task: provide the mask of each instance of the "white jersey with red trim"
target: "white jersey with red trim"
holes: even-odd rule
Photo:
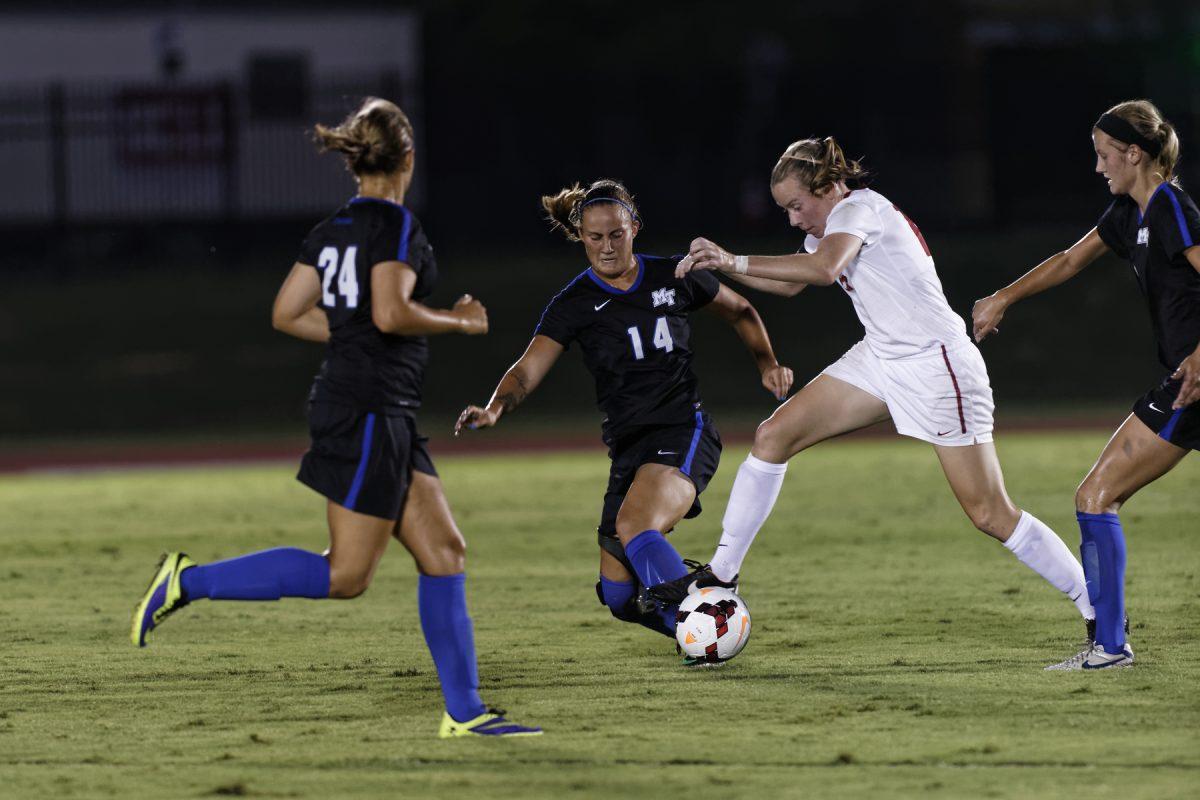
[[[951,349],[970,342],[964,320],[952,311],[946,299],[929,250],[918,228],[887,198],[870,189],[855,189],[848,194],[832,208],[823,234],[846,233],[861,239],[863,244],[857,255],[839,276],[839,283],[850,298],[866,331],[866,342],[876,356],[883,359],[903,359],[937,354],[942,344]],[[821,239],[809,235],[805,241],[805,251],[814,253]]]

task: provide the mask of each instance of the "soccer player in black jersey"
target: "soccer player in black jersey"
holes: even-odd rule
[[[1134,403],[1132,413],[1118,429],[1078,489],[1075,504],[1081,532],[1081,556],[1097,618],[1085,650],[1050,669],[1099,669],[1132,665],[1134,655],[1126,640],[1124,600],[1125,541],[1117,511],[1140,489],[1168,472],[1190,451],[1200,447],[1200,338],[1200,211],[1173,174],[1181,150],[1174,128],[1151,102],[1140,100],[1119,103],[1101,116],[1092,130],[1097,172],[1105,177],[1115,198],[1093,229],[1067,250],[1054,255],[1010,285],[976,303],[973,313],[976,340],[994,332],[1010,304],[1068,280],[1108,249],[1130,262],[1147,304],[1165,378]]]
[[[595,381],[598,405],[605,415],[602,428],[612,463],[598,531],[601,550],[599,597],[615,617],[673,636],[675,607],[659,605],[638,590],[638,583],[647,588],[682,577],[689,569],[664,536],[682,519],[700,514],[699,497],[717,469],[722,440],[702,405],[692,364],[689,315],[705,306],[730,323],[752,354],[764,387],[781,400],[791,388],[793,371],[778,364],[761,319],[750,303],[707,273],[675,278],[677,259],[634,254],[632,244],[642,224],[632,197],[623,185],[604,179],[584,189],[577,185],[541,199],[555,229],[584,245],[590,267],[571,280],[546,306],[527,350],[503,377],[486,407],[468,406],[459,417],[455,432],[491,426],[528,397],[571,343],[577,343]]]
[[[272,319],[276,329],[299,338],[328,344],[326,359],[312,386],[309,409],[311,447],[303,457],[298,479],[326,497],[330,545],[324,555],[296,548],[277,548],[200,566],[182,553],[166,554],[133,616],[133,644],[144,647],[147,634],[173,612],[195,600],[277,600],[282,597],[352,598],[364,593],[392,536],[410,551],[419,572],[418,610],[422,628],[440,679],[446,706],[439,733],[441,737],[531,735],[542,731],[514,724],[480,701],[472,626],[465,601],[465,542],[454,521],[416,419],[427,357],[427,336],[448,333],[484,334],[488,327],[486,310],[467,294],[446,311],[424,305],[438,276],[432,250],[416,218],[403,204],[414,170],[413,129],[403,111],[388,101],[370,97],[338,127],[314,129],[322,150],[342,153],[358,184],[358,194],[310,232],[275,301]]]

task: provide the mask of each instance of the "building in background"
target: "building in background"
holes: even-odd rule
[[[297,217],[320,213],[346,194],[345,178],[334,159],[315,159],[305,131],[314,119],[336,121],[365,94],[381,94],[400,101],[420,124],[422,47],[418,15],[409,11],[327,11],[322,13],[132,12],[6,16],[0,30],[0,166],[7,180],[0,192],[0,217],[7,223],[73,223]]]

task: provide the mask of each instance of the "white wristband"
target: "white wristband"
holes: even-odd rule
[[[749,257],[745,255],[737,255],[734,259],[734,270],[736,274],[743,275],[748,274],[749,264]]]

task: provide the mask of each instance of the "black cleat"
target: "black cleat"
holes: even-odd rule
[[[691,593],[701,588],[712,587],[722,587],[736,592],[738,587],[738,575],[730,582],[723,582],[714,575],[709,564],[702,564],[693,560],[685,559],[683,563],[693,571],[675,580],[662,583],[648,589],[648,593],[658,601],[668,605],[677,605]]]
[[[1091,644],[1095,644],[1096,634],[1096,620],[1094,619],[1085,619],[1087,635],[1087,642]],[[1130,625],[1127,613],[1124,619],[1124,632],[1127,637],[1130,631]]]

